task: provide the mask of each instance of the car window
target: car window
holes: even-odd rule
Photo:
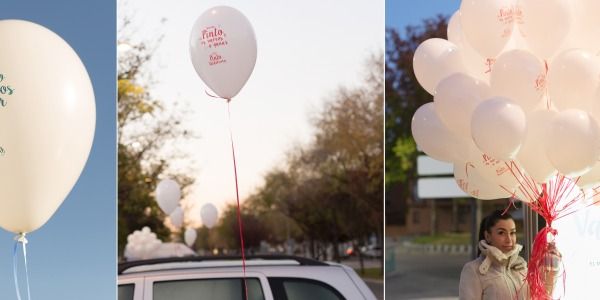
[[[300,278],[290,278],[272,277],[268,279],[273,293],[274,299],[283,300],[345,300],[345,299],[338,290],[323,282],[315,280]]]
[[[124,284],[118,286],[118,300],[133,300],[134,298],[134,293],[135,285],[133,284]]]
[[[189,280],[163,281],[155,282],[153,286],[153,300],[239,300],[245,300],[245,298],[242,278],[220,278],[218,279],[199,279]],[[257,278],[247,278],[248,292],[248,300],[264,300],[264,297],[260,282]]]

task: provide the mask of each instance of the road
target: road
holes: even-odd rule
[[[458,290],[460,274],[463,265],[470,260],[469,256],[465,255],[429,254],[403,254],[396,256],[396,270],[386,276],[386,288],[385,295],[386,299],[409,299],[413,300],[418,299],[458,299]]]

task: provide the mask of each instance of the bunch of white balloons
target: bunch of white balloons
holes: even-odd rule
[[[145,227],[141,230],[137,230],[135,231],[127,237],[127,243],[125,248],[124,255],[128,260],[134,260],[147,259],[154,258],[154,252],[161,246],[162,242],[157,238],[156,234],[151,231],[149,227]]]
[[[173,179],[165,179],[158,183],[155,193],[156,195],[156,200],[160,208],[169,216],[171,224],[176,227],[182,227],[184,219],[184,212],[179,204],[181,196],[181,191],[179,185]],[[207,203],[202,206],[200,213],[200,216],[203,223],[207,228],[211,228],[217,223],[218,217],[218,209],[211,203]],[[184,239],[186,244],[191,247],[195,242],[197,234],[195,229],[188,227],[184,233]]]
[[[192,256],[196,254],[191,249],[180,243],[164,243],[157,238],[156,234],[151,231],[149,227],[145,227],[141,230],[137,230],[128,236],[127,240],[127,244],[125,248],[124,255],[128,261],[159,258],[166,257],[175,257]]]
[[[466,192],[477,199],[492,199],[513,196],[525,201],[533,200],[520,192],[524,179],[534,184],[547,183],[557,176],[566,176],[582,188],[594,187],[600,180],[600,83],[600,19],[596,16],[600,9],[600,0],[464,0],[448,24],[448,40],[436,38],[424,41],[415,52],[413,65],[416,78],[426,91],[433,95],[433,101],[422,106],[416,112],[412,121],[412,133],[419,147],[432,158],[454,163],[457,183]]]

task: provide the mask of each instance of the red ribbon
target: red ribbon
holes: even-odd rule
[[[239,190],[237,174],[237,168],[235,156],[234,142],[233,139],[231,121],[230,107],[229,102],[230,104],[230,99],[226,99],[228,104],[227,109],[228,107],[229,129],[231,144],[232,154],[234,169],[235,184],[236,188],[237,210],[237,214],[239,229],[240,238],[241,246],[241,250],[243,273],[243,277],[246,300],[248,296],[248,291],[246,279],[245,253],[244,245],[243,230],[243,226],[241,216],[240,202],[239,195]]]
[[[242,263],[243,275],[243,280],[246,300],[248,299],[248,290],[246,276],[246,269],[245,248],[243,234],[243,225],[241,215],[240,201],[239,194],[239,190],[235,152],[231,121],[230,104],[231,99],[224,98],[217,96],[212,95],[205,90],[205,93],[209,96],[213,98],[227,100],[227,107],[229,126],[229,130],[231,145],[233,162],[236,193],[237,205],[237,215],[239,230],[241,250]]]

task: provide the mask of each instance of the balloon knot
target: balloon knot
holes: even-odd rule
[[[18,235],[14,237],[14,240],[21,243],[26,244],[28,243],[28,240],[26,238],[26,233],[19,233]]]

